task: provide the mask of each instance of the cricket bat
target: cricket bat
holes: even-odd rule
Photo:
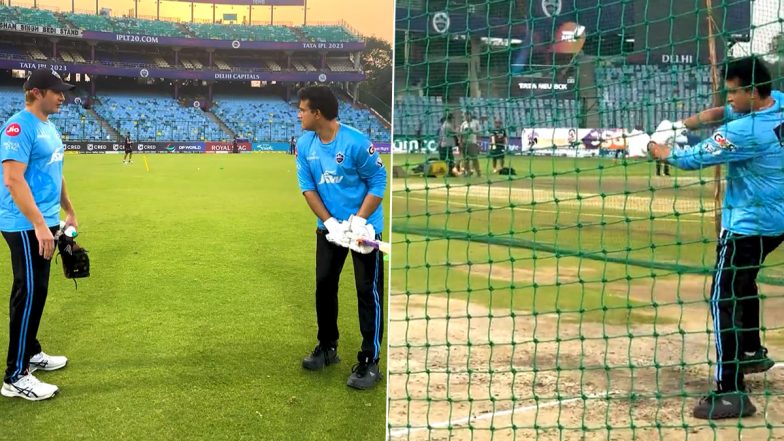
[[[388,242],[368,240],[366,239],[357,239],[358,243],[362,245],[369,246],[373,248],[377,249],[383,253],[387,254],[391,254],[391,244]]]

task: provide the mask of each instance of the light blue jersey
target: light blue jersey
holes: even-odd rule
[[[0,138],[0,162],[11,160],[27,164],[24,176],[31,190],[36,205],[42,214],[47,225],[51,227],[59,225],[64,147],[59,133],[51,121],[44,122],[27,110],[22,110],[14,115],[4,124]],[[14,202],[6,186],[0,186],[0,231],[15,232],[35,229],[32,224],[21,212]],[[0,179],[4,178],[2,168],[0,168]]]
[[[784,233],[784,94],[774,90],[771,95],[775,102],[770,108],[747,114],[739,114],[728,109],[725,123],[717,129],[711,137],[692,147],[672,149],[668,162],[679,168],[690,170],[727,163],[726,190],[723,204],[722,223],[723,228],[735,234],[773,236]]]
[[[302,192],[317,191],[329,213],[339,221],[345,221],[352,215],[357,213],[368,193],[383,199],[386,187],[387,173],[377,151],[364,134],[354,128],[340,124],[334,140],[328,144],[323,144],[315,132],[307,132],[297,140],[297,169],[299,185]],[[368,223],[372,224],[377,233],[383,232],[383,207],[380,205],[368,219]],[[318,227],[324,229],[323,223],[319,218]]]

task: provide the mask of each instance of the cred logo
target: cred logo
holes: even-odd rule
[[[21,132],[21,128],[19,124],[17,123],[12,123],[6,128],[5,133],[6,135],[11,136],[16,136],[20,134]]]

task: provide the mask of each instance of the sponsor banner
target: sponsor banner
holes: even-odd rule
[[[137,142],[132,144],[132,151],[135,153],[203,153],[205,150],[205,142]],[[112,153],[124,153],[124,144],[119,142],[88,141],[64,141],[65,151],[89,154]]]
[[[407,136],[399,136],[395,135],[392,146],[392,153],[424,152],[422,153],[437,153],[438,142],[436,138],[431,136],[424,136],[419,138]]]
[[[132,152],[137,153],[232,153],[234,144],[230,141],[202,142],[197,141],[193,142],[132,142]],[[124,144],[119,142],[85,141],[64,141],[65,151],[84,153],[124,153]],[[289,142],[262,142],[238,141],[238,152],[289,152]],[[391,146],[389,142],[374,142],[374,146],[379,153],[390,153]]]
[[[109,153],[120,152],[124,150],[123,144],[114,142],[87,142],[79,144],[83,144],[83,149],[79,149],[81,153],[95,154],[102,153]]]
[[[310,51],[316,50],[337,51],[363,51],[366,47],[365,42],[281,42],[259,41],[222,40],[174,37],[122,34],[92,31],[82,31],[82,38],[90,40],[151,45],[201,48],[263,50]]]
[[[69,141],[63,141],[64,146],[64,150],[67,152],[79,152],[82,150],[83,144],[84,143]]]
[[[190,143],[184,142],[172,142],[165,145],[164,150],[169,153],[205,153],[205,142],[194,142]]]
[[[545,156],[589,157],[602,155],[610,151],[626,149],[628,132],[622,129],[588,128],[534,128],[522,130],[522,154]]]
[[[233,145],[231,141],[219,142],[205,142],[205,153],[231,153],[233,150]],[[252,151],[252,147],[251,143],[247,142],[238,142],[238,152],[247,152]]]
[[[26,70],[45,69],[50,69],[65,73],[84,73],[94,75],[106,75],[139,78],[157,78],[203,80],[239,80],[248,81],[252,80],[290,82],[362,81],[365,77],[364,73],[358,72],[254,72],[224,72],[209,70],[183,70],[154,68],[120,67],[95,64],[49,63],[1,59],[0,64],[0,69],[22,69]]]
[[[626,149],[628,132],[622,129],[568,128],[531,128],[522,130],[519,136],[512,135],[508,139],[507,154],[516,155],[586,157],[596,156],[617,150]],[[400,136],[395,136],[393,147],[393,153],[417,153],[438,154],[436,137],[423,137],[419,138]],[[490,136],[483,136],[479,138],[480,151],[487,153],[490,148]]]
[[[514,81],[515,85],[513,90],[519,94],[523,94],[529,91],[543,91],[547,92],[560,91],[572,91],[575,87],[575,79],[572,77],[568,78],[563,81],[553,81],[547,78],[516,77]]]
[[[288,142],[257,142],[252,144],[252,151],[257,152],[288,152],[290,147]]]
[[[82,30],[78,29],[69,29],[46,26],[40,26],[25,24],[2,22],[0,22],[0,31],[5,31],[29,33],[37,34],[65,36],[69,37],[80,38],[82,37]]]
[[[384,154],[391,153],[391,143],[388,141],[375,141],[372,143],[378,153]]]

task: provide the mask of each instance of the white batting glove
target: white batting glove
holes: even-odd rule
[[[688,130],[681,121],[672,122],[668,120],[663,120],[658,126],[655,131],[651,136],[651,141],[663,145],[671,145],[676,138],[684,137]]]
[[[370,246],[360,244],[360,240],[375,240],[375,231],[372,224],[367,224],[367,220],[361,217],[353,215],[349,219],[349,228],[347,234],[349,241],[349,248],[354,251],[363,254],[369,254],[375,249]]]
[[[327,229],[328,233],[326,236],[327,240],[337,245],[348,248],[350,239],[347,234],[348,225],[345,221],[342,223],[338,222],[334,217],[331,217],[324,222],[324,225]]]

